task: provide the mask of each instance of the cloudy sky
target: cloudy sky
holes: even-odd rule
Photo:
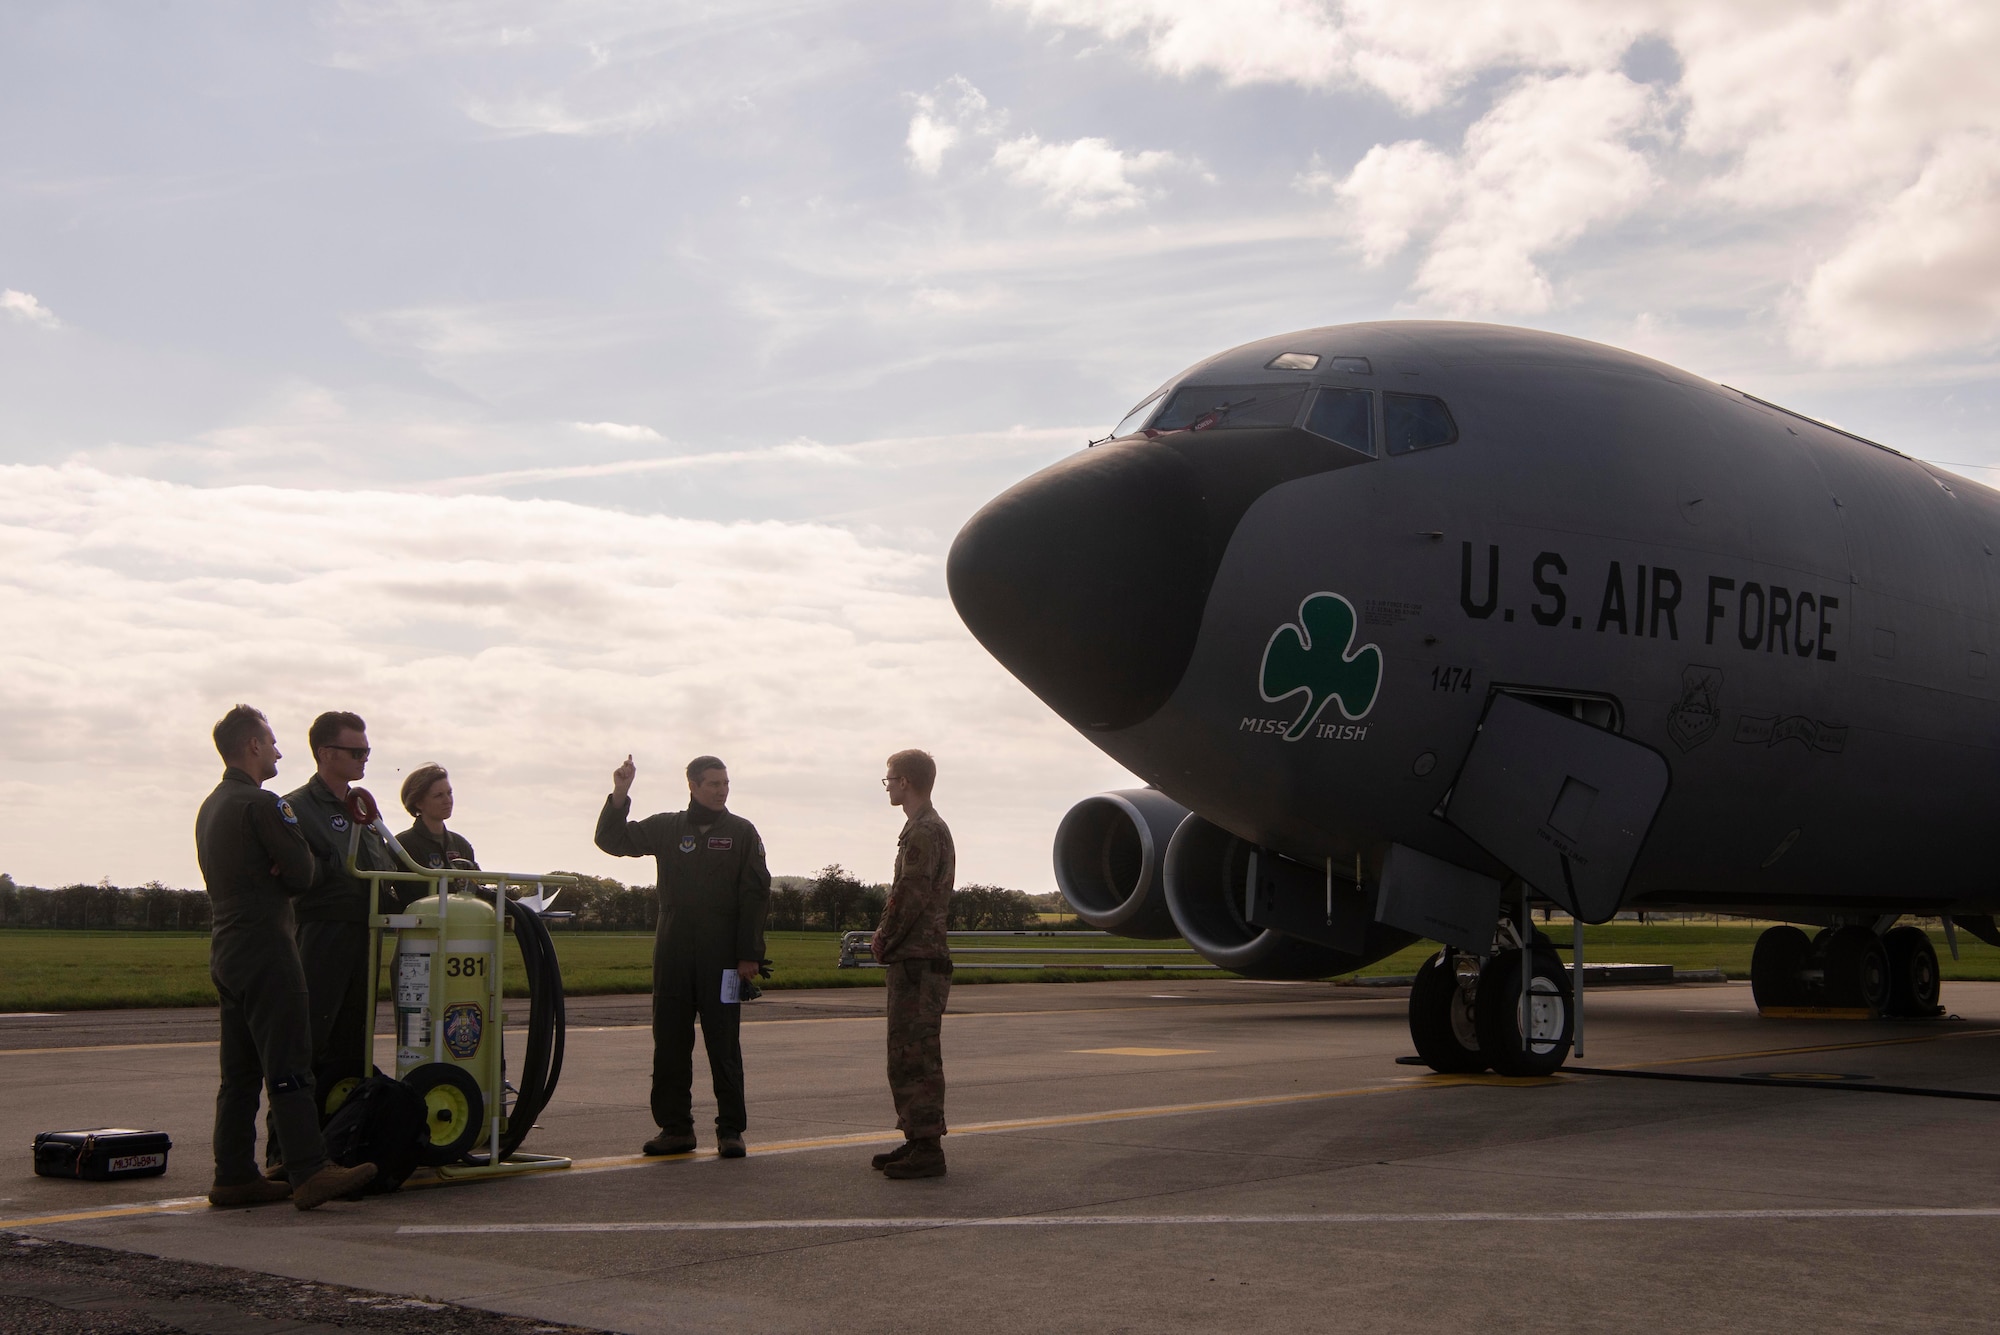
[[[782,873],[835,862],[885,877],[897,824],[875,784],[886,752],[913,743],[936,752],[965,880],[1049,889],[1048,838],[1066,805],[1122,776],[983,657],[943,597],[942,554],[962,520],[1004,485],[1082,445],[1160,381],[1198,357],[1281,330],[1392,316],[1486,319],[1558,330],[1643,351],[1990,481],[2000,463],[2000,8],[1971,0],[1509,0],[1087,0],[114,4],[21,2],[0,8],[0,861],[20,881],[196,881],[189,822],[216,769],[206,729],[237,698],[267,709],[289,754],[280,785],[303,781],[310,715],[344,706],[370,720],[378,794],[426,759],[452,767],[465,830],[490,866],[644,873],[592,851],[588,831],[612,765],[634,752],[642,807],[679,806],[685,757],[720,752]]]

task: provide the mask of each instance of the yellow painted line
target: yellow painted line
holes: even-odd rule
[[[1210,1049],[1196,1049],[1130,1046],[1089,1049],[1070,1050],[1073,1054],[1096,1055],[1109,1055],[1143,1057],[1160,1057],[1186,1055],[1202,1055],[1214,1052]]]
[[[1393,1084],[1133,1108],[965,1124],[951,1128],[950,1136],[1000,1134],[1225,1111],[1261,1108],[1415,1090],[1485,1084],[1559,1084],[1555,1079],[1508,1081],[1495,1077],[1433,1075],[1406,1078]],[[899,1142],[904,1137],[891,1129],[750,1145],[751,1156],[778,1154]],[[704,1149],[693,1154],[673,1156],[623,1156],[577,1161],[571,1171],[598,1172],[674,1162],[717,1159],[715,1152]]]
[[[70,1054],[87,1052],[102,1053],[163,1049],[216,1048],[220,1040],[201,1040],[134,1044],[100,1045],[6,1049],[0,1049],[0,1056],[30,1056],[50,1054]]]
[[[196,1196],[82,1211],[12,1219],[0,1219],[0,1230],[45,1225],[167,1213],[184,1213],[209,1208],[205,1196]]]
[[[1497,1077],[1431,1075],[1402,1079],[1392,1084],[1121,1109],[974,1123],[952,1128],[951,1136],[1000,1134],[1309,1103],[1364,1096],[1483,1084],[1562,1084],[1554,1079],[1508,1081]],[[0,1230],[88,1220],[206,1210],[205,1198],[194,1197],[54,1215],[0,1220]],[[902,1133],[888,1130],[779,1141],[751,1146],[752,1157],[899,1142]],[[578,1160],[564,1173],[520,1175],[524,1177],[556,1177],[695,1161],[720,1161],[712,1149],[686,1155],[666,1156],[627,1155]],[[469,1185],[482,1179],[449,1180],[420,1177],[404,1183],[403,1190]]]
[[[132,1044],[0,1049],[0,1057],[187,1048],[216,1048],[219,1040],[201,1040]],[[947,1012],[946,1019],[1022,1018],[1136,1012],[1158,1012],[1168,1008],[1145,1006],[1107,1006],[1036,1010]],[[810,1017],[768,1020],[744,1020],[744,1026],[824,1025],[886,1022],[883,1014],[856,1016]],[[1314,999],[1302,997],[1288,997],[1264,1001],[1203,1002],[1194,1009],[1265,1008],[1295,1006]],[[569,1035],[643,1031],[651,1029],[650,1021],[625,1025],[571,1026],[567,1031]],[[1342,1006],[1387,1002],[1404,1005],[1400,997],[1339,998]],[[393,1044],[394,1034],[377,1033],[377,1044]],[[526,1035],[525,1028],[510,1028],[505,1032],[515,1036]]]
[[[2000,1028],[1962,1030],[1891,1038],[1751,1051],[1692,1057],[1665,1059],[1622,1064],[1609,1069],[1629,1070],[1653,1067],[1810,1054],[1826,1052],[1923,1043],[2000,1035]]]

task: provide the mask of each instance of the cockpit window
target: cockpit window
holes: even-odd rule
[[[1315,370],[1320,360],[1319,354],[1288,352],[1279,355],[1266,364],[1266,369],[1308,371]]]
[[[1457,439],[1458,433],[1450,412],[1442,400],[1429,396],[1388,393],[1384,396],[1384,421],[1388,454],[1397,455],[1450,444]]]
[[[1333,356],[1327,369],[1334,372],[1365,375],[1372,375],[1372,365],[1366,356]]]
[[[1121,438],[1137,431],[1154,408],[1158,406],[1164,390],[1160,390],[1149,396],[1125,415],[1112,430],[1111,438]]]
[[[1321,388],[1316,393],[1304,424],[1305,430],[1371,457],[1376,454],[1373,430],[1372,396],[1368,391],[1330,388]]]
[[[1193,430],[1289,427],[1296,421],[1308,388],[1296,385],[1229,386],[1192,386],[1178,389],[1148,430],[1155,432]]]

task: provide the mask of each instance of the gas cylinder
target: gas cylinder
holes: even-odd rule
[[[489,902],[470,894],[450,894],[448,937],[440,941],[438,926],[447,907],[437,895],[406,905],[401,914],[416,918],[420,925],[398,929],[395,968],[396,1075],[425,1098],[429,1147],[425,1161],[449,1164],[478,1147],[489,1131],[488,1114],[500,1092],[491,1086],[502,1064],[488,1046],[502,1043],[502,1017],[494,1006],[494,983],[501,962],[495,957],[495,910]]]

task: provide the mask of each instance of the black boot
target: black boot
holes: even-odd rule
[[[910,1155],[914,1141],[907,1140],[894,1150],[874,1155],[871,1159],[871,1166],[878,1171],[884,1171],[889,1164],[901,1162]]]
[[[901,1160],[886,1165],[883,1170],[885,1177],[900,1180],[945,1176],[947,1169],[939,1139],[934,1136],[909,1141],[909,1154]]]

